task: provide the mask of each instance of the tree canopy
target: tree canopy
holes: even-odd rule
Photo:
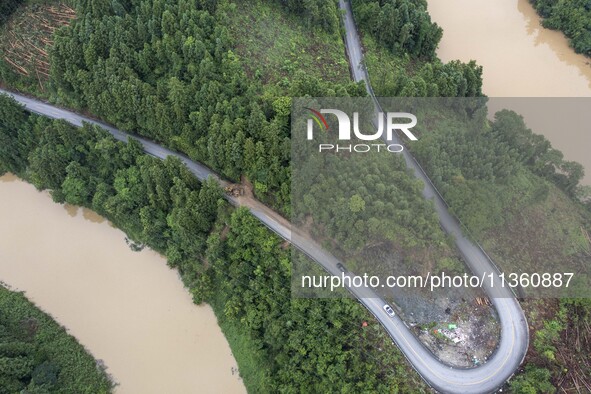
[[[587,0],[530,0],[539,14],[544,18],[543,25],[548,28],[563,31],[570,40],[570,44],[577,53],[581,53],[587,56],[591,56],[591,3]]]
[[[23,294],[10,291],[0,285],[0,394],[25,393],[90,393],[105,394],[111,392],[113,386],[103,369],[97,367],[96,361],[84,348],[57,323],[27,300]]]

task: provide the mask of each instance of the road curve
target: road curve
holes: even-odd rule
[[[527,348],[528,334],[524,316],[516,300],[508,293],[505,298],[493,298],[493,302],[499,314],[501,327],[501,338],[498,350],[487,363],[477,368],[469,369],[460,369],[452,368],[440,362],[414,335],[398,316],[390,318],[381,307],[386,303],[369,288],[349,288],[352,293],[381,323],[415,369],[427,383],[440,392],[453,393],[482,393],[493,392],[509,378],[521,362]],[[332,274],[341,275],[336,266],[340,261],[303,233],[292,227],[287,220],[263,204],[251,198],[225,196],[234,206],[246,206],[256,218],[277,234],[288,241]],[[78,127],[86,123],[97,125],[106,130],[118,140],[126,142],[131,135],[103,123],[34,99],[0,89],[0,93],[8,94],[32,112],[56,119],[62,119]],[[479,262],[470,264],[477,272],[478,268],[489,269],[489,261],[480,250],[463,237],[459,225],[447,211],[443,202],[438,202],[438,195],[426,186],[425,197],[434,198],[443,227],[455,236],[461,250],[468,262]],[[229,184],[211,169],[180,154],[141,137],[133,136],[142,144],[146,153],[161,159],[171,156],[179,158],[199,180],[213,178],[223,186]]]
[[[399,317],[390,318],[381,307],[386,303],[369,288],[353,288],[349,289],[368,310],[378,319],[415,369],[429,385],[438,391],[448,393],[487,393],[496,391],[514,372],[522,362],[528,347],[528,326],[522,310],[510,291],[499,286],[500,282],[495,265],[480,247],[474,244],[463,235],[460,223],[450,214],[444,201],[414,158],[405,150],[403,154],[407,164],[424,184],[423,196],[433,200],[442,226],[446,232],[454,236],[456,243],[466,262],[474,274],[494,273],[495,288],[485,287],[498,313],[501,327],[501,336],[498,348],[486,364],[470,369],[452,368],[439,361],[414,335]],[[336,266],[338,260],[314,241],[296,229],[284,218],[263,204],[251,198],[225,196],[234,205],[247,207],[255,217],[277,234],[288,241],[334,275],[341,275]],[[51,118],[62,119],[79,127],[86,123],[95,124],[108,131],[118,140],[126,142],[131,135],[103,123],[34,99],[0,89],[0,93],[5,93],[11,96],[28,110]],[[369,93],[375,100],[368,76],[362,62],[363,57],[360,42],[353,19],[349,2],[340,1],[346,32],[345,40],[353,77],[357,81],[365,81]],[[224,186],[229,184],[217,174],[202,164],[190,160],[187,156],[177,153],[141,137],[132,136],[142,144],[146,153],[161,159],[171,156],[179,158],[199,180],[204,180],[211,177]],[[393,143],[401,143],[396,136]]]
[[[415,347],[410,353],[402,347],[398,338],[407,337],[390,332],[416,370],[431,386],[439,391],[453,393],[485,393],[494,391],[509,379],[522,362],[527,351],[529,340],[529,333],[526,318],[518,302],[509,289],[500,286],[501,281],[498,268],[482,248],[472,242],[463,234],[461,224],[450,214],[446,203],[421,167],[407,149],[403,153],[406,164],[424,184],[423,194],[425,198],[433,200],[442,228],[454,237],[455,242],[463,257],[473,274],[480,276],[484,273],[493,273],[492,286],[486,286],[485,290],[490,297],[498,314],[501,327],[501,335],[498,349],[486,364],[469,370],[446,367],[434,359],[433,355],[425,355]],[[345,44],[354,81],[363,81],[369,94],[373,99],[377,109],[381,112],[381,107],[373,91],[367,71],[364,64],[362,48],[349,1],[339,0],[339,6],[343,13],[343,21],[345,28]],[[402,144],[398,136],[394,136],[392,143]]]

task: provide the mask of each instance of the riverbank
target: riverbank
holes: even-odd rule
[[[100,361],[95,360],[77,340],[67,333],[65,329],[20,293],[12,291],[0,281],[0,326],[1,330],[0,343],[0,392],[5,393],[25,392],[30,393],[47,393],[51,392],[70,393],[74,392],[104,394],[111,393],[113,385],[103,368]]]
[[[591,59],[574,52],[563,33],[544,28],[538,15],[528,0],[501,0],[493,2],[482,0],[428,0],[428,9],[433,21],[441,26],[444,32],[436,54],[445,62],[457,59],[464,61],[475,60],[483,67],[483,93],[491,97],[591,97]],[[513,109],[524,116],[528,125],[536,133],[544,135],[555,147],[564,153],[566,159],[579,162],[587,169],[587,175],[583,180],[584,184],[591,185],[591,157],[588,153],[588,131],[583,127],[564,127],[558,128],[536,122],[536,115],[528,117],[526,106],[522,105]]]
[[[134,253],[124,242],[125,234],[91,210],[53,203],[47,193],[40,193],[32,186],[7,173],[0,178],[0,215],[3,219],[0,228],[0,249],[2,253],[0,264],[0,277],[14,288],[25,291],[28,296],[63,325],[98,359],[102,360],[118,384],[116,393],[159,393],[163,392],[192,393],[197,386],[204,393],[245,393],[236,364],[211,308],[207,305],[195,306],[175,271],[167,267],[165,259],[149,249]]]

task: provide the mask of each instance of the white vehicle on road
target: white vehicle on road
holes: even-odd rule
[[[391,317],[394,317],[395,315],[395,313],[391,306],[387,304],[386,303],[383,307],[383,308],[387,314]]]

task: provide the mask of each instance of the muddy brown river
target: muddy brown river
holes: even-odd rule
[[[591,97],[591,59],[575,53],[569,46],[567,40],[561,32],[546,29],[541,26],[540,18],[527,0],[428,0],[428,9],[433,20],[445,30],[438,49],[438,56],[444,61],[459,59],[463,61],[475,60],[484,67],[483,86],[484,93],[491,97]],[[591,142],[589,127],[568,128],[546,125],[530,113],[523,113],[526,123],[536,133],[545,135],[555,147],[563,152],[568,160],[579,161],[586,169],[585,184],[591,184],[591,157],[588,153]],[[512,109],[518,111],[532,106],[523,102]]]
[[[134,393],[246,393],[238,374],[236,363],[210,306],[195,306],[175,271],[168,268],[163,257],[148,249],[138,252],[131,251],[124,241],[126,235],[101,217],[89,210],[55,204],[47,193],[39,192],[32,186],[7,173],[0,178],[0,279],[14,290],[25,291],[27,297],[52,316],[85,346],[95,358],[103,360],[107,370],[119,384],[116,394]]]
[[[168,268],[163,257],[152,251],[132,252],[124,241],[125,235],[92,211],[55,204],[47,194],[38,192],[30,185],[10,175],[4,175],[0,180],[0,279],[14,289],[25,291],[28,298],[66,327],[96,358],[104,361],[108,371],[118,383],[116,393],[244,393],[245,389],[238,375],[236,362],[209,306],[195,306],[175,271]],[[541,28],[539,18],[527,0],[428,0],[431,17],[445,30],[438,52],[443,61],[476,59],[484,68],[484,92],[490,97],[570,97],[591,96],[591,71],[590,60],[573,52],[562,33]],[[579,161],[591,172],[588,131],[583,128],[558,129],[527,119],[529,126],[546,137],[571,160]],[[590,173],[584,183],[591,184]]]

